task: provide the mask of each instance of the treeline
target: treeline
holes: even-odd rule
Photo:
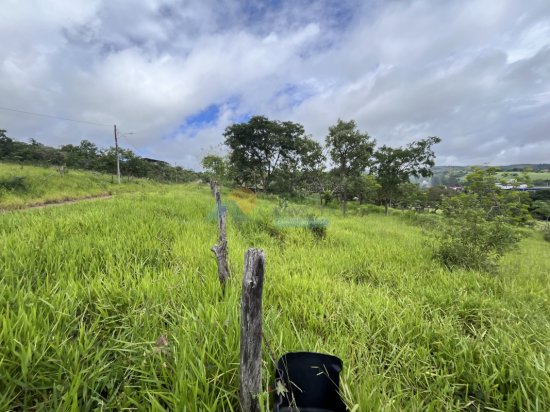
[[[432,147],[442,140],[437,137],[430,137],[412,142],[403,147],[377,146],[375,139],[365,132],[359,130],[355,122],[339,120],[328,129],[324,146],[307,135],[302,125],[288,121],[275,121],[262,116],[254,116],[247,122],[230,125],[225,129],[224,136],[228,152],[227,156],[208,155],[202,159],[205,177],[227,185],[245,186],[256,191],[279,195],[286,198],[317,195],[322,206],[334,201],[339,201],[345,214],[348,201],[353,200],[361,204],[367,203],[383,205],[387,213],[389,207],[411,210],[436,212],[443,208],[444,201],[468,190],[472,184],[467,176],[476,176],[480,173],[486,181],[485,187],[492,187],[498,192],[497,184],[502,183],[497,168],[465,168],[456,176],[452,176],[450,184],[439,184],[427,188],[411,181],[428,181],[432,177],[435,155]],[[521,200],[520,209],[530,211],[534,217],[546,219],[545,206],[549,200],[550,190],[513,197]],[[517,183],[529,183],[529,173],[522,173]],[[450,173],[455,170],[443,170]]]
[[[395,148],[384,145],[377,147],[376,142],[368,133],[359,130],[355,122],[339,120],[336,124],[330,127],[323,146],[306,134],[302,125],[287,121],[283,122],[271,120],[263,116],[255,116],[245,123],[234,124],[226,128],[224,135],[229,154],[225,157],[210,155],[203,158],[202,163],[207,175],[218,181],[248,187],[258,191],[283,195],[292,197],[307,194],[317,194],[322,205],[336,199],[341,203],[343,212],[346,213],[348,200],[356,199],[361,203],[372,202],[384,205],[387,211],[390,206],[414,204],[426,208],[431,200],[439,195],[439,190],[429,195],[420,194],[417,186],[410,183],[411,177],[422,178],[431,176],[435,157],[432,146],[440,142],[439,137],[430,137],[412,142],[406,146]]]
[[[8,137],[5,130],[0,130],[0,161],[4,161],[38,165],[63,167],[65,170],[76,169],[90,170],[110,174],[116,174],[116,151],[114,147],[104,148],[99,148],[93,143],[87,140],[82,140],[79,145],[68,144],[57,148],[44,145],[33,139],[28,143],[17,141]],[[126,178],[132,177],[147,178],[163,182],[186,182],[201,179],[201,174],[178,166],[172,166],[166,162],[140,157],[128,149],[119,148],[121,174]]]

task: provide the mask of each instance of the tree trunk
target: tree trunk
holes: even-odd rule
[[[342,190],[343,194],[342,203],[342,208],[343,216],[346,216],[347,212],[347,182],[345,176],[343,178],[343,186]]]
[[[260,412],[260,405],[257,397],[261,390],[261,378],[262,356],[261,348],[262,340],[262,294],[263,288],[265,259],[263,251],[259,249],[249,248],[245,255],[245,263],[242,288],[241,307],[240,363],[240,397],[242,412]]]
[[[389,203],[389,202],[390,201],[386,200],[384,205],[385,207],[385,215],[388,216],[389,214],[389,209],[388,211]]]

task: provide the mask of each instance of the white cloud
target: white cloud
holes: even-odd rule
[[[248,112],[301,122],[318,139],[323,141],[327,128],[339,117],[355,120],[381,143],[396,145],[429,135],[441,135],[443,142],[437,149],[439,163],[549,162],[550,96],[550,3],[545,0],[530,1],[528,8],[521,0],[369,2],[339,2],[328,0],[311,4],[287,1],[268,7],[228,0],[221,2],[193,1],[33,1],[25,2],[6,0],[0,6],[3,23],[0,27],[0,106],[117,125],[126,131],[136,131],[130,140],[142,153],[197,168],[203,154],[219,148],[224,128]],[[101,145],[111,144],[111,127],[92,126],[0,111],[0,127],[16,138],[34,138],[55,145],[87,138]],[[192,128],[180,128],[187,118],[211,105],[220,105],[219,118]]]

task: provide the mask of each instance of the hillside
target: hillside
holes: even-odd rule
[[[505,180],[513,179],[521,175],[523,170],[528,169],[532,169],[528,174],[532,184],[535,186],[550,186],[550,164],[519,164],[517,165],[495,166],[501,170],[498,174]],[[473,166],[435,166],[433,169],[433,175],[431,179],[432,185],[444,185],[453,186],[463,184],[465,176],[470,172]],[[476,166],[482,168],[485,166]]]
[[[55,203],[71,200],[108,195],[126,192],[132,192],[161,186],[145,179],[125,178],[123,184],[119,186],[113,176],[96,172],[77,170],[69,170],[62,176],[56,167],[40,167],[25,165],[21,166],[9,163],[0,163],[0,210],[23,208],[27,206]]]
[[[232,279],[225,297],[221,296],[211,247],[216,241],[216,224],[210,217],[215,204],[207,187],[191,185],[163,187],[142,186],[139,193],[53,208],[9,212],[0,215],[0,260],[3,264],[0,298],[3,316],[0,337],[0,410],[114,410],[131,409],[212,411],[238,410],[239,306],[244,251],[252,245],[265,249],[267,259],[264,292],[264,334],[271,350],[264,346],[262,402],[267,409],[273,369],[270,350],[277,356],[289,351],[308,350],[335,354],[344,360],[342,392],[349,408],[357,411],[454,410],[549,410],[550,268],[547,245],[537,233],[523,240],[520,250],[505,257],[498,275],[461,270],[451,272],[432,260],[433,242],[429,229],[414,226],[402,217],[374,214],[344,218],[330,210],[323,213],[329,224],[326,238],[318,241],[306,229],[277,227],[272,218],[277,202],[261,198],[246,210],[246,218],[229,220],[228,233]],[[312,207],[291,205],[298,216],[320,212]]]

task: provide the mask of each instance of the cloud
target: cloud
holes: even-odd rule
[[[354,119],[382,144],[400,145],[432,134],[444,138],[437,150],[439,164],[550,162],[550,22],[550,3],[545,0],[533,0],[527,9],[521,0],[449,1],[421,0],[397,1],[274,1],[270,2],[206,1],[73,1],[23,2],[7,0],[0,5],[3,23],[0,29],[0,49],[0,106],[116,125],[123,131],[136,133],[126,138],[139,153],[198,169],[202,155],[220,149],[224,127],[256,113],[300,122],[317,139],[322,142],[329,126],[339,118]],[[0,110],[0,126],[15,138],[35,138],[54,146],[87,138],[103,146],[112,143],[112,128],[20,115]]]

